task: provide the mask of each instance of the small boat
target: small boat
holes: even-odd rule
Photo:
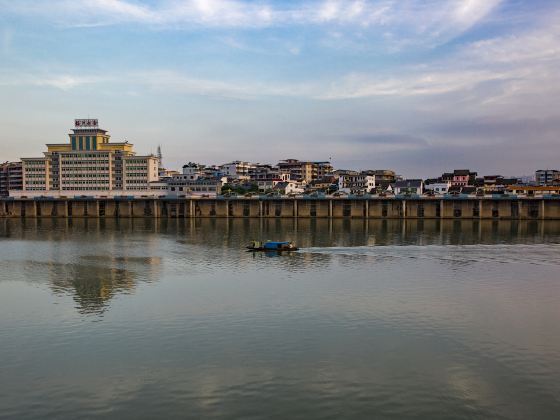
[[[292,242],[284,241],[286,242],[272,241],[268,241],[264,242],[258,241],[252,241],[250,245],[247,247],[248,251],[274,251],[278,252],[285,251],[297,251],[298,249]]]

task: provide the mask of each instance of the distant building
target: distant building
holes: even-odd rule
[[[200,178],[191,181],[182,179],[179,175],[167,181],[168,188],[167,191],[167,195],[172,196],[200,196],[205,195],[210,197],[214,197],[220,194],[224,183],[220,180],[213,178]]]
[[[402,180],[395,183],[393,187],[393,191],[395,195],[417,194],[419,195],[423,194],[424,189],[423,188],[423,181],[419,179],[411,179],[409,180]]]
[[[201,177],[205,176],[204,166],[193,162],[189,162],[182,167],[184,173],[175,175],[173,178],[188,181],[194,181]]]
[[[11,192],[10,195],[31,196],[36,195],[63,196],[82,195],[99,195],[114,191],[130,192],[137,191],[149,191],[151,182],[156,182],[159,178],[158,170],[159,160],[155,155],[137,156],[133,150],[133,145],[127,142],[111,143],[107,131],[97,127],[97,120],[75,120],[75,127],[69,135],[69,143],[47,144],[47,150],[42,157],[22,158],[22,175],[23,187],[21,192]]]
[[[398,180],[402,178],[396,174],[396,172],[392,170],[380,169],[382,170],[367,170],[361,171],[362,174],[375,177],[376,191],[378,192],[387,191],[388,187],[393,184]]]
[[[273,191],[277,192],[284,195],[297,194],[302,194],[305,190],[301,184],[297,182],[291,181],[283,181],[278,183],[273,187]]]
[[[251,182],[273,181],[275,180],[288,181],[292,179],[289,173],[280,173],[279,168],[268,164],[255,164],[253,168],[249,171],[249,175]]]
[[[258,187],[259,192],[267,192],[272,191],[277,184],[281,182],[286,182],[279,179],[260,179],[262,180],[254,181]]]
[[[281,174],[289,174],[292,180],[310,182],[316,179],[325,177],[333,172],[333,168],[330,162],[326,161],[321,162],[301,161],[294,159],[288,159],[278,163],[278,169]]]
[[[547,185],[551,185],[556,182],[560,181],[560,171],[556,170],[550,170],[536,170],[535,176],[536,184],[543,186]]]
[[[501,183],[500,181],[503,180],[503,176],[499,175],[487,175],[482,178],[483,185],[497,185]]]
[[[560,195],[560,186],[538,186],[516,185],[511,185],[506,188],[506,191],[513,194],[532,196],[555,195]]]
[[[363,194],[370,193],[375,190],[376,186],[376,179],[375,175],[368,175],[364,173],[353,172],[349,171],[348,173],[343,173],[339,175],[338,182],[338,192],[344,192],[348,194]]]
[[[220,166],[220,168],[222,175],[232,179],[243,180],[250,180],[250,172],[254,169],[255,165],[251,163],[247,162],[239,161],[232,161],[234,162],[227,163]]]
[[[490,176],[485,176],[481,179],[483,180],[477,179],[477,187],[483,187],[484,192],[504,191],[506,186],[518,184],[519,180],[516,178],[506,178],[500,175],[492,175]]]
[[[450,173],[443,173],[441,177],[441,182],[451,182],[453,188],[460,187],[458,188],[464,187],[470,185],[475,185],[477,173],[466,169],[458,169]]]
[[[170,178],[171,177],[177,175],[181,174],[180,173],[179,171],[163,168],[160,167],[158,173],[160,179]]]
[[[461,187],[469,185],[471,177],[471,173],[470,170],[455,170],[453,174],[452,183],[453,186],[457,186]]]
[[[306,190],[310,192],[333,192],[338,190],[338,186],[339,178],[334,175],[330,175],[314,180],[308,184]]]
[[[314,167],[313,172],[313,179],[322,179],[331,175],[332,175],[334,169],[332,165],[329,161],[324,161],[322,162],[313,162]]]
[[[431,191],[436,194],[440,195],[449,193],[448,192],[451,187],[452,183],[449,181],[445,182],[441,182],[425,183],[424,186],[424,190],[427,191]]]
[[[23,188],[23,171],[22,162],[6,162],[0,165],[0,197],[7,197],[10,191],[21,191]]]
[[[397,181],[397,176],[395,171],[391,170],[381,169],[383,170],[365,170],[361,172],[366,175],[375,176],[376,180],[376,183],[381,184],[388,184],[393,183]]]
[[[195,196],[200,195],[215,196],[221,193],[221,190],[225,182],[226,178],[219,178],[212,176],[206,176],[204,169],[205,166],[190,162],[183,166],[183,173],[172,177],[166,180],[167,188],[167,195],[174,196]]]
[[[441,181],[446,182],[452,182],[453,180],[454,174],[452,173],[443,173],[441,177],[440,178]]]

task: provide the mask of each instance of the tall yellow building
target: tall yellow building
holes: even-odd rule
[[[69,142],[62,144],[47,144],[47,150],[42,158],[23,158],[23,191],[56,191],[63,192],[69,195],[73,192],[89,195],[95,191],[142,191],[150,189],[150,183],[158,180],[159,159],[155,155],[137,156],[133,150],[133,145],[127,142],[117,143],[111,143],[107,131],[99,128],[96,120],[89,119],[85,120],[75,120],[75,127],[69,135]]]

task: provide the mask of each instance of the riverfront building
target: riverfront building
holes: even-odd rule
[[[11,191],[20,191],[23,189],[22,174],[22,162],[7,162],[0,165],[0,197],[7,197]]]
[[[209,176],[206,174],[203,166],[195,163],[190,162],[183,166],[183,174],[174,175],[170,178],[165,180],[167,185],[166,191],[167,195],[176,197],[195,196],[208,196],[214,197],[221,193],[221,189],[227,177],[218,178],[214,176]]]
[[[554,183],[560,183],[560,171],[556,170],[552,170],[546,169],[548,170],[537,170],[535,174],[535,178],[537,185],[543,186],[550,185]]]
[[[158,181],[159,160],[155,155],[137,156],[133,149],[133,145],[127,142],[111,142],[108,132],[98,127],[97,120],[75,120],[75,127],[69,135],[68,143],[48,144],[43,157],[22,158],[22,190],[18,195],[63,195],[67,196],[78,195],[102,195],[114,191],[146,191],[150,189],[150,183]]]
[[[338,191],[348,194],[363,194],[370,193],[376,189],[376,179],[375,175],[368,175],[362,172],[346,171],[339,171],[338,186]]]
[[[300,181],[304,181],[308,183],[314,180],[320,179],[333,173],[333,167],[330,162],[326,161],[321,162],[301,161],[294,159],[287,159],[278,163],[279,172],[283,174],[289,174],[291,180]]]

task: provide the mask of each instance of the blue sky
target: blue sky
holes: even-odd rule
[[[337,167],[364,169],[391,168],[406,176],[433,176],[450,169],[468,167],[486,174],[525,175],[539,168],[560,168],[560,2],[537,0],[309,0],[303,1],[211,0],[0,0],[0,122],[2,126],[0,160],[41,155],[45,143],[64,141],[74,118],[96,117],[116,140],[129,140],[140,153],[154,152],[161,143],[167,167],[180,167],[184,162],[221,163],[236,159],[274,163],[281,158],[332,159]]]

